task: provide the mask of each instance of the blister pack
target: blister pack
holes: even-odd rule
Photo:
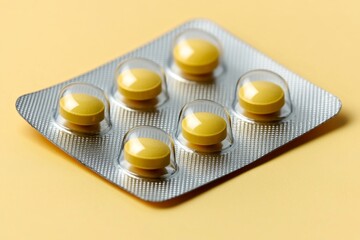
[[[298,76],[243,42],[211,21],[205,20],[192,20],[174,29],[148,44],[78,77],[46,89],[19,97],[16,103],[16,107],[21,116],[50,141],[71,156],[101,176],[123,189],[146,201],[157,202],[165,201],[181,195],[240,169],[325,122],[339,112],[342,104],[338,98]]]

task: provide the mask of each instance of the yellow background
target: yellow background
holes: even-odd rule
[[[276,0],[198,1],[192,0],[162,1],[128,0],[100,1],[0,0],[0,191],[0,239],[193,239],[360,239],[360,92],[360,2],[356,0],[301,0],[296,1]],[[55,147],[27,124],[15,111],[15,100],[20,95],[42,89],[67,80],[130,51],[164,33],[187,20],[196,17],[204,17],[213,20],[253,46],[300,75],[337,96],[343,101],[343,108],[339,116],[273,154],[263,164],[204,189],[165,204],[150,204],[139,200],[107,182]]]

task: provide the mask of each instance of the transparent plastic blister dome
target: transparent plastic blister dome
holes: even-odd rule
[[[215,102],[208,100],[196,100],[189,103],[184,106],[181,111],[177,126],[176,137],[177,141],[186,149],[194,152],[206,154],[207,153],[223,153],[231,147],[234,141],[233,136],[230,116],[227,110],[221,105]]]
[[[57,104],[54,115],[54,123],[62,129],[71,133],[85,135],[90,135],[103,134],[110,130],[111,126],[109,102],[103,90],[93,85],[85,83],[73,83],[64,87],[61,91],[58,97]]]
[[[132,176],[147,179],[166,179],[172,176],[177,170],[177,166],[175,158],[175,153],[174,142],[171,136],[162,130],[158,128],[150,126],[139,126],[131,129],[127,132],[123,139],[120,154],[116,161],[116,164]]]
[[[168,94],[167,90],[166,77],[163,68],[158,64],[151,60],[143,58],[130,58],[120,63],[117,67],[115,73],[115,78],[111,90],[111,95],[117,103],[126,108],[137,110],[153,110],[165,103],[168,99]]]
[[[220,43],[216,37],[209,33],[198,29],[190,29],[183,32],[176,37],[173,43],[172,50],[172,54],[169,61],[169,73],[178,80],[187,80],[197,82],[208,82],[213,80],[223,72],[224,68],[222,58],[223,51]]]
[[[242,75],[238,81],[235,93],[234,94],[234,100],[232,106],[235,115],[245,120],[257,122],[274,122],[283,120],[288,117],[289,117],[292,112],[292,103],[288,86],[285,80],[280,75],[268,70],[253,70]]]

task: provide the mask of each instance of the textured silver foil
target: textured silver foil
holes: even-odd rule
[[[240,40],[214,23],[206,20],[194,20],[185,23],[148,44],[91,71],[70,80],[46,89],[19,97],[16,103],[16,107],[21,116],[50,141],[71,156],[104,178],[132,194],[146,201],[159,202],[170,199],[188,192],[237,170],[249,164],[316,127],[336,115],[342,106],[338,98],[298,76]],[[212,34],[218,38],[223,48],[223,60],[224,71],[210,84],[204,84],[184,81],[180,81],[176,75],[166,70],[169,100],[153,112],[145,112],[126,109],[115,103],[110,97],[112,129],[105,134],[94,136],[82,136],[66,132],[57,127],[53,120],[53,112],[56,107],[59,93],[62,88],[72,82],[81,82],[90,83],[104,89],[108,94],[114,79],[114,72],[118,64],[123,60],[134,57],[139,57],[151,59],[167,69],[174,39],[179,33],[192,28],[200,29]],[[219,155],[213,154],[208,155],[192,153],[182,148],[179,144],[175,144],[178,172],[166,180],[149,180],[133,177],[126,173],[114,163],[120,153],[121,142],[126,132],[134,126],[149,125],[159,127],[171,135],[175,132],[179,113],[183,105],[197,99],[208,99],[220,103],[228,109],[231,115],[233,135],[235,140],[234,145],[227,153]],[[293,113],[283,121],[276,123],[254,123],[243,120],[235,115],[231,110],[235,87],[240,76],[246,72],[255,69],[267,69],[279,74],[288,82],[293,108]]]

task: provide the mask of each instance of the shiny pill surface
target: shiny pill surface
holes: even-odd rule
[[[119,75],[117,79],[118,89],[121,94],[126,98],[132,100],[148,100],[156,98],[160,94],[162,90],[162,79],[156,72],[143,68],[136,68],[132,69],[123,70]]]
[[[225,120],[221,117],[213,113],[207,112],[196,112],[188,115],[182,120],[182,134],[184,138],[188,141],[193,144],[202,145],[212,145],[217,144],[221,142],[226,138],[227,134],[227,125]]]
[[[239,103],[242,108],[246,111],[250,113],[257,114],[269,114],[274,113],[280,110],[285,103],[284,92],[282,88],[278,85],[269,81],[264,81],[258,80],[260,81],[253,81],[244,83],[240,88],[238,92]]]
[[[156,139],[150,138],[132,138],[125,143],[124,150],[124,154],[125,160],[133,166],[141,169],[152,170],[164,168],[170,164],[170,149],[168,145],[161,141]]]
[[[220,52],[218,48],[214,44],[209,41],[201,39],[186,39],[182,40],[176,44],[173,50],[173,54],[174,60],[177,65],[184,73],[198,75],[211,73],[219,64]]]
[[[104,118],[104,114],[105,108],[104,103],[98,98],[88,94],[80,93],[73,93],[65,95],[60,99],[59,104],[59,114],[67,121],[74,124],[86,126],[99,124]]]

